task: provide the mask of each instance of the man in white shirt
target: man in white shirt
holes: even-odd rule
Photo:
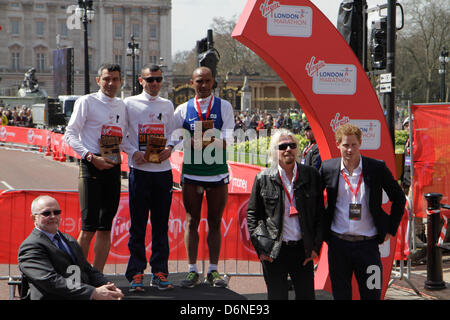
[[[374,266],[378,269],[377,274],[382,275],[382,264],[378,245],[395,235],[404,211],[405,197],[401,188],[383,161],[361,156],[360,151],[362,140],[362,133],[359,127],[349,123],[338,128],[335,134],[337,146],[341,153],[341,157],[324,161],[320,170],[324,187],[327,192],[327,204],[324,234],[324,238],[328,243],[328,262],[333,295],[335,300],[352,300],[352,276],[354,272],[359,288],[361,300],[379,300],[381,296],[381,287],[367,285],[368,277],[372,276]],[[390,216],[382,210],[382,195],[384,189],[392,203]],[[382,283],[381,277],[377,283]]]
[[[88,256],[89,249],[92,238],[96,233],[96,238],[94,246],[94,258],[93,266],[102,272],[110,250],[110,235],[113,220],[118,208],[121,188],[121,172],[119,162],[111,159],[106,156],[101,156],[101,152],[99,140],[102,138],[120,140],[126,135],[127,127],[126,111],[124,102],[116,96],[122,82],[120,65],[114,64],[103,64],[98,71],[97,83],[100,88],[98,92],[89,94],[79,98],[75,103],[73,112],[64,136],[65,140],[81,157],[79,183],[79,194],[82,222],[82,226],[78,241],[86,257]],[[116,144],[115,149],[119,148]]]
[[[221,243],[221,233],[222,215],[227,201],[229,176],[226,160],[226,141],[229,135],[233,135],[234,123],[234,115],[232,106],[228,101],[215,97],[212,93],[214,78],[210,69],[206,67],[200,67],[194,70],[190,83],[196,92],[196,97],[177,107],[174,116],[175,128],[184,128],[191,138],[185,139],[185,144],[182,174],[182,188],[183,202],[186,212],[186,219],[187,225],[185,233],[185,242],[189,263],[189,274],[181,286],[191,288],[199,283],[200,279],[196,264],[199,237],[198,228],[200,221],[203,195],[206,191],[208,212],[207,216],[208,224],[207,242],[209,250],[210,264],[207,279],[213,287],[224,287],[226,284],[217,271],[217,264],[219,259]],[[199,122],[213,119],[214,129],[208,129],[203,137]],[[202,148],[202,142],[211,134],[215,135],[213,142],[207,146]]]
[[[173,121],[174,107],[172,102],[159,96],[163,78],[161,68],[156,65],[147,65],[142,68],[139,81],[143,88],[143,92],[138,95],[126,98],[124,101],[127,106],[128,134],[123,144],[123,149],[129,156],[130,173],[129,178],[129,205],[131,222],[128,246],[130,251],[130,257],[125,275],[131,284],[131,291],[143,291],[143,281],[144,271],[147,265],[145,237],[148,218],[150,209],[152,233],[152,253],[149,263],[152,269],[152,276],[151,285],[163,290],[173,288],[172,283],[167,280],[169,251],[168,222],[172,197],[173,178],[169,158],[174,145],[170,139],[173,129]],[[148,137],[162,137],[167,139],[164,147],[158,154],[159,160],[145,159]]]

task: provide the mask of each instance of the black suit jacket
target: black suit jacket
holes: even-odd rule
[[[30,235],[24,240],[19,249],[18,258],[19,268],[29,285],[28,295],[31,300],[56,299],[90,299],[95,288],[105,284],[108,282],[102,273],[90,265],[84,256],[81,248],[75,239],[68,234],[60,233],[69,247],[76,260],[74,263],[70,255],[56,246],[45,234],[37,229],[34,229]],[[74,265],[79,267],[79,285],[75,285],[73,280],[76,275],[73,268],[68,267]]]
[[[366,190],[366,194],[369,198],[368,201],[369,209],[378,232],[377,239],[380,244],[384,242],[384,239],[387,233],[395,235],[404,212],[406,199],[403,191],[383,161],[362,156],[362,168],[364,181]],[[322,178],[322,182],[327,192],[327,204],[325,218],[324,240],[328,241],[330,234],[332,221],[334,217],[336,202],[338,195],[338,189],[341,161],[341,157],[323,161],[320,171]],[[382,192],[384,189],[393,205],[391,205],[390,215],[383,211],[382,206]]]

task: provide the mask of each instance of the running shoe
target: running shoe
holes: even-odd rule
[[[138,291],[142,292],[144,291],[143,284],[143,279],[144,275],[142,272],[141,274],[137,274],[133,276],[131,283],[131,286],[129,291],[132,292]]]
[[[200,283],[200,276],[197,272],[193,271],[189,272],[186,278],[186,279],[181,282],[181,286],[185,288],[192,288],[196,286],[196,285]]]
[[[160,291],[161,290],[173,289],[173,285],[172,282],[168,281],[167,278],[168,275],[166,273],[160,272],[158,273],[154,273],[152,276],[151,286],[153,287],[157,287]]]
[[[216,287],[225,287],[227,286],[226,282],[222,278],[218,272],[219,271],[214,270],[207,274],[207,280],[210,284],[211,286]]]

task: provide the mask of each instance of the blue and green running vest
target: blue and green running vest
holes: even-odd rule
[[[185,152],[182,170],[184,174],[203,176],[210,176],[228,173],[228,167],[226,161],[226,150],[223,150],[223,157],[221,157],[221,161],[214,162],[210,164],[205,163],[203,155],[205,149],[199,150],[194,150],[192,145],[191,147],[190,154],[190,163],[186,163],[186,157],[189,156]],[[194,121],[201,121],[195,106],[195,98],[191,98],[187,104],[186,117],[183,124],[183,128],[189,131],[192,137],[194,134]],[[221,99],[217,97],[214,97],[214,103],[211,109],[209,117],[207,120],[213,120],[215,129],[222,130],[223,122],[221,114]],[[215,149],[208,153],[214,160],[215,154]],[[194,160],[197,160],[201,158],[201,163],[195,163]],[[206,112],[202,114],[203,119],[206,119]]]

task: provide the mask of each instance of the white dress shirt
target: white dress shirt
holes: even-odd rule
[[[289,213],[291,204],[290,203],[288,195],[284,193],[284,207],[283,230],[283,241],[296,241],[300,240],[302,236],[301,231],[298,215],[290,217]],[[297,171],[297,163],[295,163],[292,181],[287,178],[285,170],[278,165],[278,171],[283,183],[293,202],[294,208],[296,204],[294,196],[294,187]],[[283,187],[283,192],[286,193],[286,192]]]
[[[339,234],[359,235],[371,237],[377,235],[377,230],[374,224],[373,219],[370,213],[368,204],[364,179],[362,179],[361,185],[358,194],[355,196],[341,174],[344,173],[348,179],[354,191],[356,191],[358,182],[361,174],[364,174],[362,166],[362,160],[360,156],[360,161],[358,167],[354,169],[351,175],[345,167],[341,158],[341,170],[339,176],[338,194],[337,195],[335,212],[331,227],[331,230]],[[349,218],[349,207],[351,203],[357,203],[361,204],[361,219],[356,221]]]

